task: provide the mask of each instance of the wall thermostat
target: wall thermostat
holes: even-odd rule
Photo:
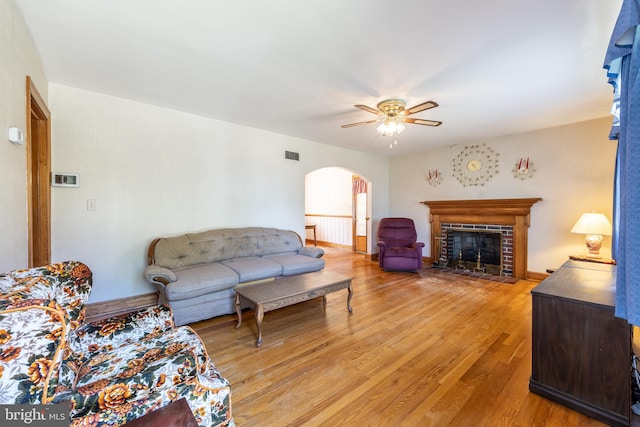
[[[16,127],[10,127],[9,130],[9,140],[10,142],[18,145],[22,145],[24,142],[24,136],[23,131]]]
[[[51,175],[51,186],[70,187],[79,187],[79,175],[77,174],[68,173],[52,172]]]

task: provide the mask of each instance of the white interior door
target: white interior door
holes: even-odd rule
[[[367,247],[367,231],[368,227],[367,198],[367,193],[357,193],[355,196],[355,238],[355,251],[366,253]]]

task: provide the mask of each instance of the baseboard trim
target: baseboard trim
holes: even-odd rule
[[[600,408],[587,402],[582,401],[577,397],[570,394],[555,389],[534,379],[530,379],[529,386],[529,390],[534,393],[579,412],[604,423],[611,426],[630,426],[630,419],[628,413],[624,414],[606,410]],[[629,411],[628,406],[626,411]]]
[[[136,296],[87,304],[85,315],[86,322],[88,323],[131,312],[157,305],[158,301],[158,294],[154,292]]]
[[[548,277],[549,277],[549,274],[547,273],[536,272],[528,271],[526,280],[535,281],[542,281]]]
[[[317,240],[317,246],[322,246],[336,248],[347,249],[352,250],[354,246],[334,243]],[[308,246],[313,246],[314,242],[313,239],[306,239],[305,241],[305,245]]]

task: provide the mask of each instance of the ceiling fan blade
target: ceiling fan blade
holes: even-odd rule
[[[378,110],[373,108],[365,105],[357,104],[359,105],[353,105],[358,108],[376,115],[381,114],[383,114]]]
[[[427,101],[425,102],[417,105],[405,110],[405,114],[408,115],[414,114],[418,112],[433,108],[438,106],[437,102],[431,101]]]
[[[377,120],[370,120],[368,121],[360,122],[342,125],[340,126],[343,128],[348,128],[363,125],[369,124],[377,122]]]
[[[409,118],[405,118],[403,121],[407,123],[408,123],[431,126],[438,126],[442,124],[442,122],[440,121],[436,121],[420,119]]]

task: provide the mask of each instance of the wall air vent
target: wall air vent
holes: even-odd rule
[[[299,152],[285,151],[285,159],[290,160],[299,161],[300,159]]]

